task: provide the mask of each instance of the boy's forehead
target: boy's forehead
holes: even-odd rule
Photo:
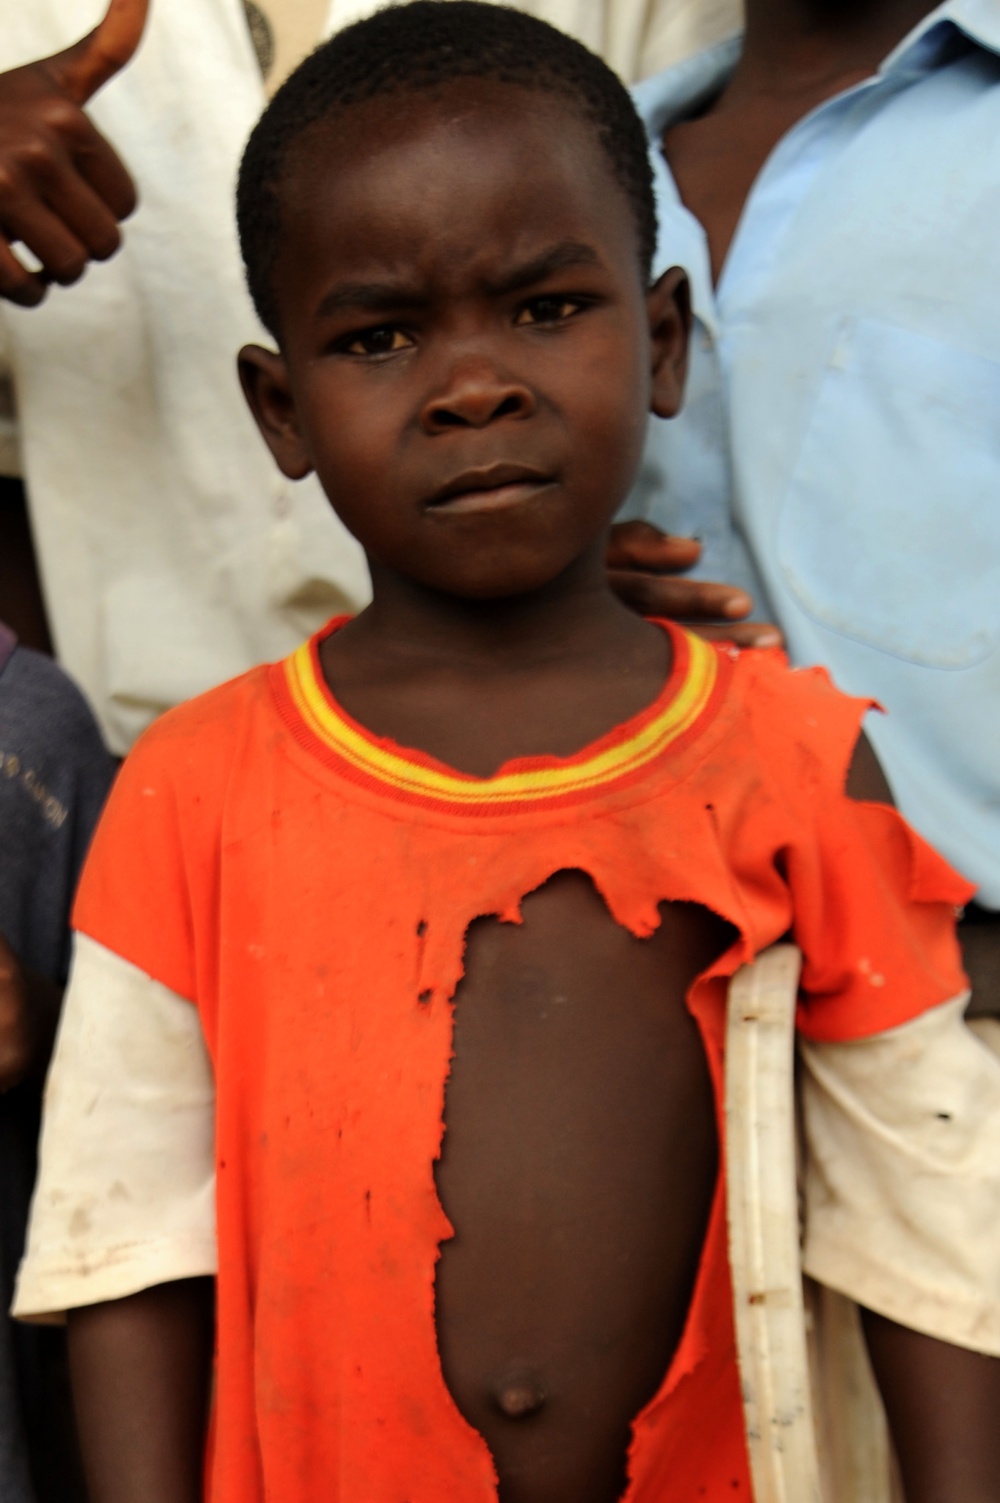
[[[442,141],[459,145],[464,134],[473,132],[505,134],[515,131],[547,140],[568,128],[599,150],[598,130],[578,103],[564,91],[506,82],[498,79],[458,77],[424,89],[393,89],[354,103],[340,105],[302,131],[290,152],[285,174],[292,181],[306,162],[314,170],[340,146],[347,157],[358,151],[384,151],[405,146],[417,132],[436,132]]]
[[[518,238],[519,229],[528,229],[533,237],[562,234],[568,216],[612,236],[616,225],[631,239],[635,232],[630,207],[593,125],[571,99],[560,94],[482,79],[459,79],[430,93],[399,93],[349,106],[303,131],[290,153],[281,189],[283,238],[316,237],[336,225],[338,247],[345,252],[381,243],[386,252],[400,250],[392,229],[425,225],[443,241],[477,229],[476,215],[483,215],[482,231],[505,242]]]

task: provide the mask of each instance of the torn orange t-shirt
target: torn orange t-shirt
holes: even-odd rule
[[[526,758],[478,780],[369,734],[338,707],[321,678],[317,637],[283,663],[254,671],[163,717],[127,760],[96,838],[77,903],[76,926],[197,1006],[217,1079],[218,1366],[206,1498],[222,1503],[496,1503],[496,1477],[486,1442],[458,1413],[438,1365],[432,1296],[438,1245],[451,1234],[434,1183],[465,930],[481,914],[517,921],[520,901],[560,869],[587,872],[616,920],[639,937],[652,933],[665,899],[705,905],[731,922],[739,938],[689,994],[720,1102],[727,979],[739,965],[789,932],[804,954],[799,1028],[815,1040],[850,1040],[898,1025],[963,990],[953,913],[971,889],[888,808],[847,800],[843,781],[867,703],[839,695],[821,670],[789,672],[779,655],[712,646],[667,623],[675,661],[661,695],[646,711],[570,759]],[[719,1185],[684,1335],[660,1391],[633,1423],[627,1503],[713,1503],[751,1497],[735,1353],[723,1201]]]

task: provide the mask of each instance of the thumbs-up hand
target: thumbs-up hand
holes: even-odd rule
[[[136,192],[129,174],[112,147],[90,122],[82,108],[89,98],[131,59],[141,39],[150,0],[112,0],[101,24],[80,41],[59,54],[0,75],[0,296],[23,306],[36,306],[44,299],[50,281],[68,285],[80,279],[90,260],[108,260],[121,244],[118,225],[136,206]],[[11,247],[20,241],[40,264],[40,270],[29,270]]]

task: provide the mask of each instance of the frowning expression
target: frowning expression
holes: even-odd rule
[[[282,194],[282,243],[274,271],[282,354],[249,349],[240,357],[244,384],[263,432],[286,475],[315,471],[338,514],[378,564],[432,588],[482,599],[543,586],[599,541],[634,479],[650,407],[668,416],[679,405],[684,365],[684,320],[673,284],[647,292],[633,214],[591,126],[560,98],[508,84],[462,80],[431,96],[392,96],[353,107],[306,131],[294,148]]]

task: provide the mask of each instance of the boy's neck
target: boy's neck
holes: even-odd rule
[[[867,77],[878,64],[934,7],[934,0],[747,0],[743,53],[736,73],[725,94],[732,100],[744,93],[790,94],[812,90],[832,76],[839,80]]]
[[[421,665],[476,676],[530,671],[534,665],[564,656],[583,658],[613,654],[618,643],[635,638],[644,628],[610,591],[605,574],[602,549],[599,558],[578,560],[564,575],[541,589],[498,599],[466,599],[429,589],[372,564],[373,601],[351,630],[358,646],[397,662],[409,662],[417,672]]]
[[[494,601],[465,600],[435,592],[373,565],[374,602],[360,617],[322,643],[321,660],[327,682],[341,705],[369,731],[431,755],[460,771],[488,777],[509,760],[540,755],[571,756],[647,707],[659,693],[671,666],[667,635],[627,610],[610,592],[605,577],[602,546],[593,559],[578,562],[559,579],[538,591]]]

